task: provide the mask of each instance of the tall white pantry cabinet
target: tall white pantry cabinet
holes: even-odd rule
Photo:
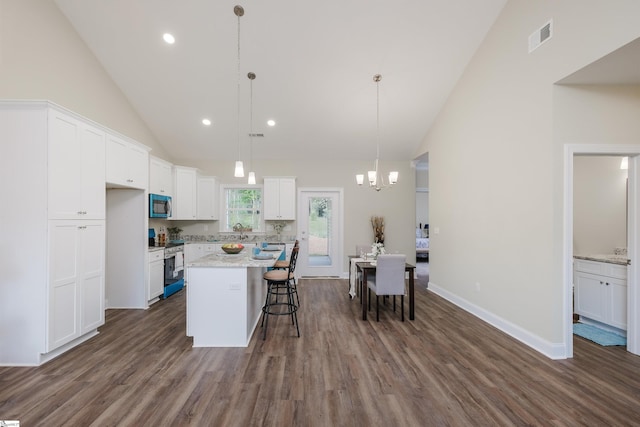
[[[98,327],[104,324],[105,262],[105,132],[85,119],[51,103],[43,101],[2,101],[0,105],[0,136],[2,151],[0,158],[0,177],[3,207],[0,222],[2,228],[0,250],[0,365],[39,365],[96,334]]]

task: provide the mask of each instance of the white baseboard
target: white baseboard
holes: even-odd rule
[[[551,359],[566,359],[567,351],[566,346],[562,343],[552,343],[537,336],[519,326],[512,323],[452,293],[430,281],[428,285],[428,290],[434,293],[484,321]]]

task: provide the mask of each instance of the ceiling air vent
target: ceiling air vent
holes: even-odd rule
[[[536,49],[541,45],[552,37],[553,20],[549,20],[548,22],[529,36],[528,45],[530,53]]]
[[[249,136],[252,137],[264,137],[264,134],[262,133],[249,133]]]

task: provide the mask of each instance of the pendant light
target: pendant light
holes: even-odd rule
[[[388,184],[385,184],[383,176],[379,173],[379,147],[380,143],[379,120],[379,83],[382,77],[379,73],[373,76],[373,80],[376,84],[376,142],[377,149],[374,170],[368,171],[367,176],[370,188],[379,191],[383,188],[396,184],[398,180],[398,171],[391,171],[388,176]],[[356,183],[361,187],[364,183],[364,174],[356,174]]]
[[[253,81],[256,77],[256,74],[250,71],[247,76],[250,80],[250,133],[249,158],[249,162],[248,167],[250,171],[248,175],[248,185],[256,185],[255,171],[252,171],[253,165],[252,153],[253,137],[254,133],[253,132]]]
[[[244,15],[244,10],[242,6],[236,5],[234,8],[234,14],[238,17],[237,34],[237,133],[238,155],[238,159],[235,163],[234,177],[244,177],[244,170],[243,163],[241,159],[240,132],[240,17]]]

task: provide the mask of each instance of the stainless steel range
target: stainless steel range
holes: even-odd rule
[[[163,298],[166,298],[182,289],[184,286],[184,244],[168,244],[165,248],[164,277],[164,291]]]

